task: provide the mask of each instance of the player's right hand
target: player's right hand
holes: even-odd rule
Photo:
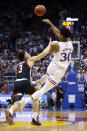
[[[52,22],[48,19],[43,19],[42,22],[44,22],[50,25],[51,23]]]

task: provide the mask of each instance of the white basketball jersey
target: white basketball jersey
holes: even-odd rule
[[[65,69],[67,69],[69,65],[71,60],[71,56],[73,49],[72,41],[62,42],[55,41],[51,42],[51,44],[55,45],[53,44],[58,44],[59,46],[59,51],[55,53],[54,52],[54,56],[52,60],[54,62],[59,66]]]

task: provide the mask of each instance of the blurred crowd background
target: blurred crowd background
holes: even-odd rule
[[[56,38],[53,33],[50,27],[41,21],[42,19],[46,18],[50,19],[55,26],[59,28],[60,28],[60,21],[68,17],[76,18],[80,19],[75,23],[73,27],[72,39],[76,41],[80,41],[80,59],[73,62],[71,63],[77,68],[77,72],[78,82],[83,82],[87,83],[87,13],[86,2],[77,0],[72,2],[72,1],[65,0],[67,1],[48,0],[40,1],[30,0],[12,1],[8,0],[6,3],[4,0],[0,2],[0,93],[5,93],[12,92],[14,87],[14,81],[16,77],[16,66],[18,62],[17,59],[17,55],[20,50],[23,50],[28,52],[31,56],[36,55],[42,51],[47,45],[49,41],[49,39],[50,35],[54,41]],[[48,65],[50,62],[50,56],[48,56],[43,59],[35,63],[31,73],[33,81],[39,78],[44,74],[46,73],[46,69]],[[39,4],[42,4],[46,6],[47,11],[45,15],[41,17],[36,16],[33,11],[35,6]]]

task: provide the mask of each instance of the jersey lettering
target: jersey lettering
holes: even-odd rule
[[[23,65],[19,65],[19,69],[18,73],[22,73],[22,69]]]
[[[71,56],[71,52],[67,53],[61,53],[62,59],[59,60],[63,62],[67,60],[70,61]]]

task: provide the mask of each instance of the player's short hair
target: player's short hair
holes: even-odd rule
[[[18,54],[18,59],[21,61],[25,60],[24,59],[25,52],[24,51],[20,51]]]
[[[66,38],[71,38],[71,32],[68,30],[70,29],[68,29],[64,26],[60,29],[60,33]]]

